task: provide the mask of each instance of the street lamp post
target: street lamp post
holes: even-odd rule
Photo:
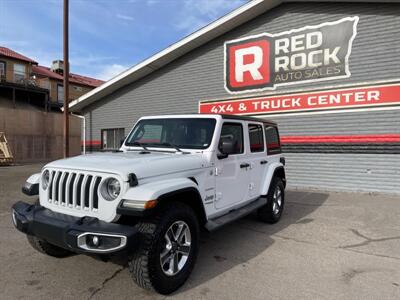
[[[64,128],[63,132],[64,142],[63,144],[64,148],[64,157],[69,157],[69,108],[68,104],[69,96],[69,48],[68,41],[69,35],[68,31],[69,23],[68,17],[69,13],[69,0],[64,0],[63,11],[63,53],[64,59],[63,57],[64,63],[63,81],[64,99],[64,105],[63,103],[64,111]]]

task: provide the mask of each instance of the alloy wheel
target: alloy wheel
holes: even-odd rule
[[[186,264],[188,260],[190,252],[191,246],[191,235],[189,226],[183,221],[175,221],[169,228],[166,232],[164,237],[163,248],[160,254],[160,261],[161,267],[164,273],[168,276],[173,276],[180,272]]]
[[[281,210],[282,202],[282,192],[280,187],[278,186],[277,186],[274,192],[273,199],[273,203],[272,208],[273,212],[275,215],[279,214],[280,210]]]

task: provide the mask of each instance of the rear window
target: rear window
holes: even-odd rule
[[[276,127],[268,125],[265,125],[265,132],[267,148],[267,151],[269,155],[273,154],[277,154],[281,153],[281,148],[278,131]]]

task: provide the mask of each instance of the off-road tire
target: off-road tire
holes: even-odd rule
[[[258,218],[262,221],[266,223],[272,224],[277,223],[280,219],[282,215],[284,207],[285,200],[284,185],[282,181],[279,177],[273,177],[267,196],[267,204],[258,209],[257,214],[258,212]],[[278,187],[281,192],[281,203],[280,208],[278,213],[274,212],[274,194]]]
[[[63,258],[72,255],[72,252],[49,243],[36,237],[31,235],[27,235],[27,238],[29,243],[33,248],[41,253],[54,257],[59,258]]]
[[[140,246],[132,255],[129,259],[128,265],[131,276],[137,285],[145,289],[155,291],[161,294],[167,295],[175,291],[184,284],[192,271],[198,254],[199,238],[199,226],[197,217],[193,210],[188,206],[179,202],[171,202],[164,206],[157,215],[148,220],[139,223],[135,226],[141,234]],[[188,259],[182,269],[175,275],[167,276],[161,268],[160,259],[160,255],[163,248],[163,241],[167,230],[177,221],[183,221],[189,226],[191,237],[191,244]]]

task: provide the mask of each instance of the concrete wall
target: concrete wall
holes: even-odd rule
[[[21,163],[44,162],[62,158],[63,154],[63,115],[59,113],[49,113],[38,111],[15,109],[0,108],[0,131],[5,133],[13,155],[15,163]],[[70,152],[71,156],[80,154],[81,126],[79,118],[70,117]]]

